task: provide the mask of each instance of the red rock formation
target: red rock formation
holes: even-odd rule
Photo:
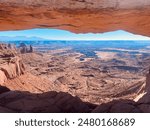
[[[122,100],[114,101],[104,104],[102,104],[94,109],[92,112],[97,113],[109,113],[107,112],[114,113],[119,113],[117,112],[126,113],[150,113],[150,72],[148,75],[147,73],[146,80],[146,84],[144,90],[144,92],[138,96],[136,100],[135,100],[136,102],[128,100]]]
[[[21,43],[19,47],[19,50],[21,54],[28,53],[32,53],[33,52],[33,48],[31,44],[29,47],[24,43]]]
[[[133,33],[145,35],[150,36],[150,0],[85,0],[33,0],[0,0],[0,30],[16,30],[20,29],[41,28],[54,28],[63,29],[78,33],[92,32],[94,33],[101,32],[105,32],[122,29]],[[7,112],[17,111],[24,112],[88,112],[89,108],[83,103],[79,99],[73,98],[69,95],[58,93],[54,94],[54,100],[51,96],[52,94],[37,95],[33,96],[26,94],[21,94],[14,92],[8,92],[0,95],[0,101],[5,107],[0,106],[0,111]],[[102,110],[102,106],[97,107],[93,112],[149,112],[150,108],[149,92],[150,90],[150,77],[148,74],[147,78],[146,89],[146,94],[137,103],[130,101],[119,101],[104,105]],[[16,77],[24,72],[24,67],[20,59],[15,54],[10,51],[7,51],[7,48],[0,46],[0,54],[2,58],[0,66],[0,85],[4,83],[7,79],[11,79]]]
[[[147,73],[146,80],[146,87],[145,87],[147,92],[150,92],[150,72],[148,75]]]
[[[78,33],[93,32],[95,33],[100,32],[106,32],[120,29],[128,31],[133,33],[145,35],[150,36],[150,15],[149,17],[150,9],[150,1],[148,0],[90,0],[83,0],[85,1],[77,0],[38,0],[0,0],[0,30],[15,30],[19,29],[42,28],[54,28],[63,29],[71,31]]]
[[[24,65],[19,57],[19,56],[16,55],[17,52],[13,49],[10,49],[6,46],[8,45],[0,44],[1,47],[0,52],[0,85],[2,85],[6,80],[15,78],[15,77],[19,76],[24,73],[25,68]]]
[[[146,84],[144,89],[144,93],[143,94],[139,96],[137,102],[140,104],[144,104],[142,103],[149,104],[150,104],[150,72],[148,75],[147,73],[146,80]],[[150,112],[150,108],[149,106],[149,110]],[[142,108],[143,108],[143,107],[142,106]]]
[[[0,97],[0,112],[37,112],[58,112],[56,113],[65,112],[90,112],[90,105],[83,102],[77,97],[73,97],[73,96],[67,93],[61,92],[55,92],[53,91],[41,94],[32,94],[28,92],[27,92],[12,91],[1,94]],[[1,107],[2,104],[3,107]]]

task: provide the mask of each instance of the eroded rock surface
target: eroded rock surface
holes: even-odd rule
[[[145,35],[150,36],[150,15],[149,17],[150,9],[150,0],[82,0],[84,1],[78,0],[39,0],[23,0],[25,1],[19,0],[0,0],[0,30],[15,30],[19,29],[42,28],[55,28],[67,30],[78,33],[92,32],[94,33],[101,32],[105,32],[122,29],[133,33]]]
[[[140,104],[136,102],[129,100],[115,100],[117,101],[113,101],[105,104],[102,104],[94,109],[92,112],[95,113],[149,113],[150,111],[150,104]]]
[[[56,113],[65,112],[89,112],[92,110],[90,109],[92,105],[86,103],[81,101],[78,97],[74,97],[67,93],[59,92],[60,93],[56,92],[53,91],[41,94],[32,94],[28,92],[10,91],[11,92],[7,92],[0,95],[0,112],[58,112]]]
[[[150,0],[79,0],[23,0],[0,0],[0,30],[15,30],[35,28],[55,28],[67,30],[78,33],[92,32],[94,33],[111,31],[120,29],[139,34],[150,36]],[[39,92],[44,94],[33,94],[26,92],[10,91],[9,89],[0,87],[0,112],[150,112],[150,100],[149,86],[150,76],[147,75],[146,87],[142,80],[136,84],[137,87],[132,86],[124,92],[116,93],[116,95],[109,95],[116,98],[124,95],[128,95],[132,92],[138,93],[141,86],[144,86],[145,93],[141,96],[142,98],[136,102],[129,100],[124,100],[120,99],[101,104],[102,105],[97,106],[93,104],[83,102],[79,98],[71,96],[70,94],[63,92],[49,92],[45,93],[43,92],[57,89],[65,91],[71,90],[72,95],[77,94],[74,90],[75,87],[81,92],[81,84],[74,82],[76,78],[67,76],[67,78],[63,75],[57,78],[54,82],[56,86],[53,89],[50,81],[36,77],[38,75],[51,74],[56,72],[63,73],[64,69],[63,63],[65,60],[54,57],[55,64],[48,63],[40,65],[40,68],[33,63],[29,63],[35,65],[33,70],[29,70],[36,75],[29,74],[22,75],[24,72],[24,66],[14,47],[10,46],[1,45],[0,46],[0,85],[6,84],[10,89],[15,90],[35,92]],[[89,70],[82,74],[85,79],[89,78],[91,82],[86,82],[84,83],[91,86],[91,93],[82,90],[83,93],[77,93],[79,97],[89,101],[89,100],[86,96],[92,95],[91,96],[90,100],[93,101],[93,96],[95,97],[95,82],[99,84],[103,84],[109,87],[112,83],[108,80],[93,80],[98,75],[92,75]],[[103,93],[97,93],[97,100],[95,99],[98,103],[102,102],[98,95],[105,96]],[[91,66],[86,65],[77,67],[86,68],[91,69]],[[45,65],[51,68],[48,70],[44,70]],[[54,65],[60,62],[60,66],[58,67]],[[81,74],[79,70],[74,75]],[[30,59],[36,60],[31,55]],[[65,87],[66,83],[69,87],[69,89]],[[22,53],[26,53],[26,49]],[[34,51],[30,47],[31,52]],[[75,60],[72,58],[71,62]],[[52,80],[56,78],[55,76]]]
[[[117,112],[122,113],[149,113],[150,111],[150,90],[149,92],[150,86],[150,74],[147,74],[145,89],[144,89],[145,94],[142,95],[137,102],[136,102],[129,100],[118,100],[103,104],[102,104],[94,109],[92,112],[97,113],[119,113]]]
[[[150,104],[150,72],[148,75],[147,73],[146,79],[146,83],[143,94],[140,96],[139,94],[139,99],[138,101],[137,99],[138,103],[143,104],[143,103],[148,104]],[[143,106],[141,107],[145,109],[145,106],[141,105]]]
[[[147,103],[140,104],[131,100],[117,100],[99,105],[100,106],[91,103],[83,102],[80,98],[73,96],[68,93],[62,92],[57,92],[53,91],[40,94],[33,94],[28,92],[14,91],[9,91],[4,93],[0,94],[0,112],[5,113],[24,112],[31,112],[42,113],[40,112],[47,113],[54,113],[52,112],[59,113],[67,113],[72,112],[76,113],[80,112],[88,113],[86,112],[99,113],[149,113],[150,111],[150,104],[145,104]]]
[[[33,49],[32,45],[28,46],[24,43],[21,43],[19,46],[19,50],[21,54],[30,53],[34,52],[33,51]]]
[[[1,60],[0,69],[0,79],[1,83],[0,90],[0,112],[109,112],[113,113],[118,112],[124,112],[128,113],[139,112],[150,112],[149,88],[150,82],[150,75],[147,73],[146,82],[142,75],[138,75],[133,72],[128,72],[125,70],[119,70],[112,68],[114,64],[113,60],[106,58],[109,56],[105,55],[102,59],[97,59],[85,57],[80,53],[74,52],[69,49],[58,49],[44,53],[37,52],[31,53],[18,53],[16,48],[6,44],[0,44],[0,62]],[[141,93],[143,94],[136,102],[132,100]],[[129,62],[122,57],[123,64]],[[26,65],[26,70],[24,74],[24,64]],[[143,66],[143,70],[146,69],[147,71],[147,67]],[[148,62],[146,57],[146,65],[150,62]],[[105,68],[108,63],[111,65]],[[120,61],[118,55],[116,58]],[[104,60],[102,65],[100,63]],[[85,60],[81,60],[82,57]],[[113,59],[115,58],[113,55]]]
[[[6,81],[9,79],[13,79],[23,74],[25,69],[24,65],[21,60],[19,56],[18,57],[17,52],[14,47],[13,49],[8,45],[4,44],[0,44],[0,85],[3,85],[5,82]]]

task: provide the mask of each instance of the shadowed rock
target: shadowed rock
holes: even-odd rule
[[[49,113],[69,113],[71,112],[76,113],[81,112],[85,113],[89,112],[98,113],[145,113],[150,112],[150,104],[140,104],[136,102],[129,100],[115,100],[111,102],[105,103],[98,106],[94,104],[83,102],[80,98],[76,97],[64,92],[60,92],[52,91],[40,94],[33,94],[28,92],[14,91],[9,91],[9,89],[5,88],[1,90],[0,99],[0,112],[4,113],[13,112],[22,112]]]
[[[113,101],[108,103],[102,104],[95,108],[92,112],[95,113],[149,113],[150,111],[150,104],[139,104],[133,101],[129,100],[115,100],[117,101]]]
[[[0,95],[0,103],[3,107],[11,110],[17,112],[51,112],[58,112],[56,113],[65,112],[76,112],[74,113],[81,112],[90,112],[90,108],[87,104],[87,103],[81,101],[78,97],[74,97],[71,95],[67,93],[61,92],[54,92],[54,91],[41,94],[32,94],[28,92],[10,91],[11,92],[7,92]]]
[[[10,91],[10,89],[8,89],[8,88],[4,86],[0,86],[0,94]]]
[[[31,44],[29,47],[24,43],[22,43],[19,45],[20,53],[23,54],[28,53],[32,53],[33,52],[33,48]]]

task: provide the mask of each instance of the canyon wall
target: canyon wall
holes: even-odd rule
[[[9,79],[12,79],[17,77],[18,76],[19,76],[24,73],[24,67],[23,63],[19,60],[18,60],[16,56],[16,61],[15,61],[11,63],[7,63],[4,65],[0,65],[0,85],[4,85],[2,84]]]
[[[18,30],[22,29],[41,28],[55,28],[59,29],[68,30],[77,33],[84,33],[91,32],[96,33],[101,32],[105,32],[117,30],[124,30],[128,31],[132,33],[150,36],[150,0],[22,0],[0,0],[0,30]]]
[[[17,77],[23,74],[25,70],[24,63],[23,65],[22,61],[18,55],[17,57],[17,53],[15,49],[8,48],[7,45],[1,44],[0,45],[0,85],[3,85],[8,79],[12,79]]]

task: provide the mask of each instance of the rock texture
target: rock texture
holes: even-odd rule
[[[19,46],[19,50],[21,54],[30,53],[34,52],[33,51],[33,48],[31,44],[29,47],[24,43],[21,43]]]
[[[125,30],[133,33],[150,36],[150,0],[82,0],[22,0],[0,0],[0,30],[16,30],[36,28],[54,28],[68,30],[77,33],[82,33],[91,32],[96,33],[101,32],[105,32],[117,30]],[[57,92],[53,91],[45,93],[44,92],[52,89],[50,88],[45,88],[49,85],[49,82],[45,82],[44,87],[40,90],[38,90],[40,88],[41,84],[36,88],[32,84],[31,79],[37,79],[33,82],[40,80],[30,75],[30,80],[24,81],[29,75],[25,75],[21,76],[24,72],[25,68],[23,63],[14,47],[10,45],[7,46],[3,44],[0,44],[0,112],[150,112],[150,74],[147,75],[147,79],[144,96],[136,102],[129,100],[117,100],[99,105],[99,106],[81,101],[82,100],[69,94],[64,92]],[[34,94],[27,92],[11,91],[7,88],[3,86],[5,82],[9,80],[20,84],[17,86],[11,82],[8,82],[7,85],[9,86],[15,85],[14,90],[16,89],[19,90],[22,86],[24,91],[30,89],[31,92],[37,90],[43,92],[41,94]],[[57,79],[55,83],[62,86],[69,80],[62,76]],[[95,75],[84,75],[86,77],[92,77]],[[30,45],[30,53],[34,50]],[[24,48],[22,53],[26,53],[26,48]],[[24,87],[23,84],[28,85],[29,88]],[[59,71],[64,71],[57,68],[53,68]],[[74,87],[73,84],[69,83]],[[44,71],[41,73],[45,73]],[[19,78],[15,78],[19,76]]]
[[[111,102],[104,104],[102,104],[94,109],[92,112],[97,113],[119,113],[117,112],[122,113],[150,113],[150,72],[148,75],[147,73],[146,79],[146,83],[143,94],[141,94],[137,97],[140,99],[135,102],[130,100],[116,100],[115,102],[115,100]]]
[[[115,100],[111,102],[105,103],[98,106],[94,104],[83,102],[80,98],[73,96],[68,93],[64,92],[59,92],[53,91],[40,94],[33,94],[28,92],[18,91],[8,91],[1,94],[0,95],[0,113],[5,113],[24,112],[29,112],[42,113],[40,112],[47,113],[67,113],[72,112],[76,113],[80,112],[88,113],[86,112],[99,113],[149,113],[150,111],[150,104],[145,104],[147,103],[140,104],[136,102],[129,100]]]
[[[0,44],[0,67],[1,73],[0,77],[1,82],[0,89],[0,112],[58,112],[101,112],[103,113],[108,112],[113,113],[124,112],[122,113],[150,112],[150,95],[149,91],[150,79],[150,74],[147,74],[146,83],[145,82],[145,78],[141,80],[141,76],[135,83],[125,80],[119,80],[114,77],[110,76],[111,73],[107,74],[107,71],[102,71],[103,66],[101,69],[96,69],[100,67],[93,60],[84,62],[80,61],[80,56],[77,52],[74,55],[70,52],[69,54],[65,53],[65,55],[55,55],[58,53],[62,52],[62,50],[45,53],[27,53],[18,55],[15,49],[9,45]],[[136,102],[132,101],[140,92],[144,92],[142,96]],[[132,82],[134,80],[133,75],[126,75],[127,73],[124,75],[120,75],[119,78],[121,78],[120,76],[131,78]],[[26,64],[26,73],[24,73],[24,66],[22,63]],[[119,71],[117,74],[124,71]],[[116,84],[113,83],[113,79]]]
[[[59,92],[60,93],[56,92],[53,91],[41,94],[32,94],[28,92],[10,91],[11,92],[7,92],[0,95],[0,112],[39,112],[58,112],[56,113],[63,112],[90,112],[91,105],[81,101],[78,97],[74,97],[71,95],[67,93]]]
[[[150,36],[150,15],[149,17],[150,9],[150,0],[58,0],[23,0],[25,1],[19,0],[0,0],[0,30],[16,30],[20,29],[41,28],[55,28],[67,30],[78,33],[92,32],[95,33],[101,32],[105,32],[122,29],[133,33]]]
[[[141,97],[139,94],[139,98],[138,103],[143,104],[143,103],[148,104],[150,104],[150,72],[148,75],[147,73],[146,79],[146,83],[143,94],[142,95]],[[145,106],[141,105],[143,106],[141,107],[145,109]],[[149,109],[150,111],[150,108]]]
[[[136,102],[129,100],[117,100],[104,104],[102,104],[94,109],[92,112],[95,113],[149,113],[150,111],[150,104],[140,104]]]
[[[13,50],[9,45],[4,44],[0,44],[0,85],[3,85],[5,81],[9,80],[7,79],[12,79],[17,77],[18,76],[19,76],[24,73],[25,68],[24,65],[21,60],[19,56],[17,56],[17,52],[14,48]]]

